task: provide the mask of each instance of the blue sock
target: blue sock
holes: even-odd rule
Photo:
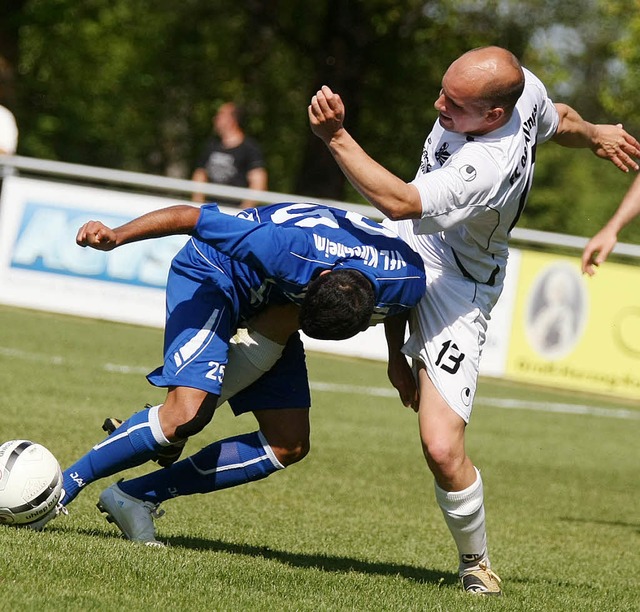
[[[131,480],[121,482],[117,485],[122,491],[138,499],[158,503],[174,497],[215,491],[262,479],[284,467],[276,458],[263,435],[258,431],[252,433],[235,436],[211,444],[192,456],[176,463],[171,466]]]
[[[61,502],[66,506],[76,497],[85,486],[97,480],[111,475],[125,469],[140,465],[155,456],[158,450],[163,446],[157,438],[167,442],[161,432],[157,418],[157,407],[144,409],[134,414],[111,434],[63,472],[63,486],[65,494]]]

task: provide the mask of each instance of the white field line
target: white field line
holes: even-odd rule
[[[9,358],[48,364],[49,365],[63,365],[66,360],[62,357],[36,353],[32,353],[18,349],[4,347],[0,347],[0,356],[8,357]]]
[[[577,404],[558,403],[487,397],[478,395],[475,404],[487,407],[567,414],[583,415],[630,420],[640,420],[640,411],[631,410],[622,408],[609,408]],[[375,397],[384,397],[398,399],[397,393],[392,387],[372,387],[344,384],[339,384],[316,381],[311,381],[310,386],[313,391],[331,393],[339,393],[354,394]],[[0,346],[0,355],[5,357],[54,365],[65,365],[65,357],[33,353],[17,349]],[[102,367],[105,371],[127,375],[146,375],[154,368],[106,363]]]
[[[528,410],[540,412],[586,415],[631,420],[640,420],[640,411],[574,404],[543,402],[530,401],[507,398],[499,398],[485,397],[478,395],[475,400],[475,404],[487,407]],[[323,392],[350,393],[354,394],[383,397],[398,398],[397,392],[391,388],[373,388],[362,386],[317,382],[312,381],[310,385],[312,390]]]
[[[125,374],[129,374],[146,375],[154,369],[152,368],[133,366],[121,365],[106,363],[108,364],[104,364],[103,369],[109,372],[116,373]]]

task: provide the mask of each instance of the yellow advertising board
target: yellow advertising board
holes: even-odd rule
[[[579,258],[564,257],[523,250],[518,277],[518,283],[505,373],[510,378],[530,383],[640,399],[640,269],[634,266],[606,262],[592,278],[581,275]]]

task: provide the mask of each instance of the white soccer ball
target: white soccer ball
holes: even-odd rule
[[[41,520],[55,509],[62,495],[62,473],[59,463],[52,453],[42,445],[26,440],[11,440],[0,445],[0,524],[23,526],[31,525],[37,527]]]

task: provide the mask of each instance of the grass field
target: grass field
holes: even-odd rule
[[[460,592],[453,542],[433,498],[432,481],[420,452],[415,414],[401,406],[387,383],[384,364],[311,354],[308,361],[313,388],[312,451],[305,461],[258,483],[205,496],[182,497],[165,504],[166,516],[157,522],[159,537],[171,545],[166,549],[151,549],[125,541],[94,507],[100,491],[116,477],[91,485],[70,507],[70,514],[49,524],[44,532],[0,528],[0,590],[3,610],[297,610],[421,610],[622,611],[640,610],[640,592],[637,575],[640,545],[639,481],[640,453],[640,409],[630,403],[520,387],[483,379],[468,436],[468,452],[484,473],[490,548],[495,571],[503,578],[504,598],[476,599]],[[161,402],[163,393],[147,384],[143,374],[160,363],[162,331],[0,307],[0,440],[26,438],[43,443],[55,453],[64,467],[101,438],[100,426],[105,416],[127,416],[146,402]],[[211,425],[186,447],[193,451],[220,437],[255,428],[251,415],[235,419],[224,406]],[[148,465],[128,473],[144,473]]]

